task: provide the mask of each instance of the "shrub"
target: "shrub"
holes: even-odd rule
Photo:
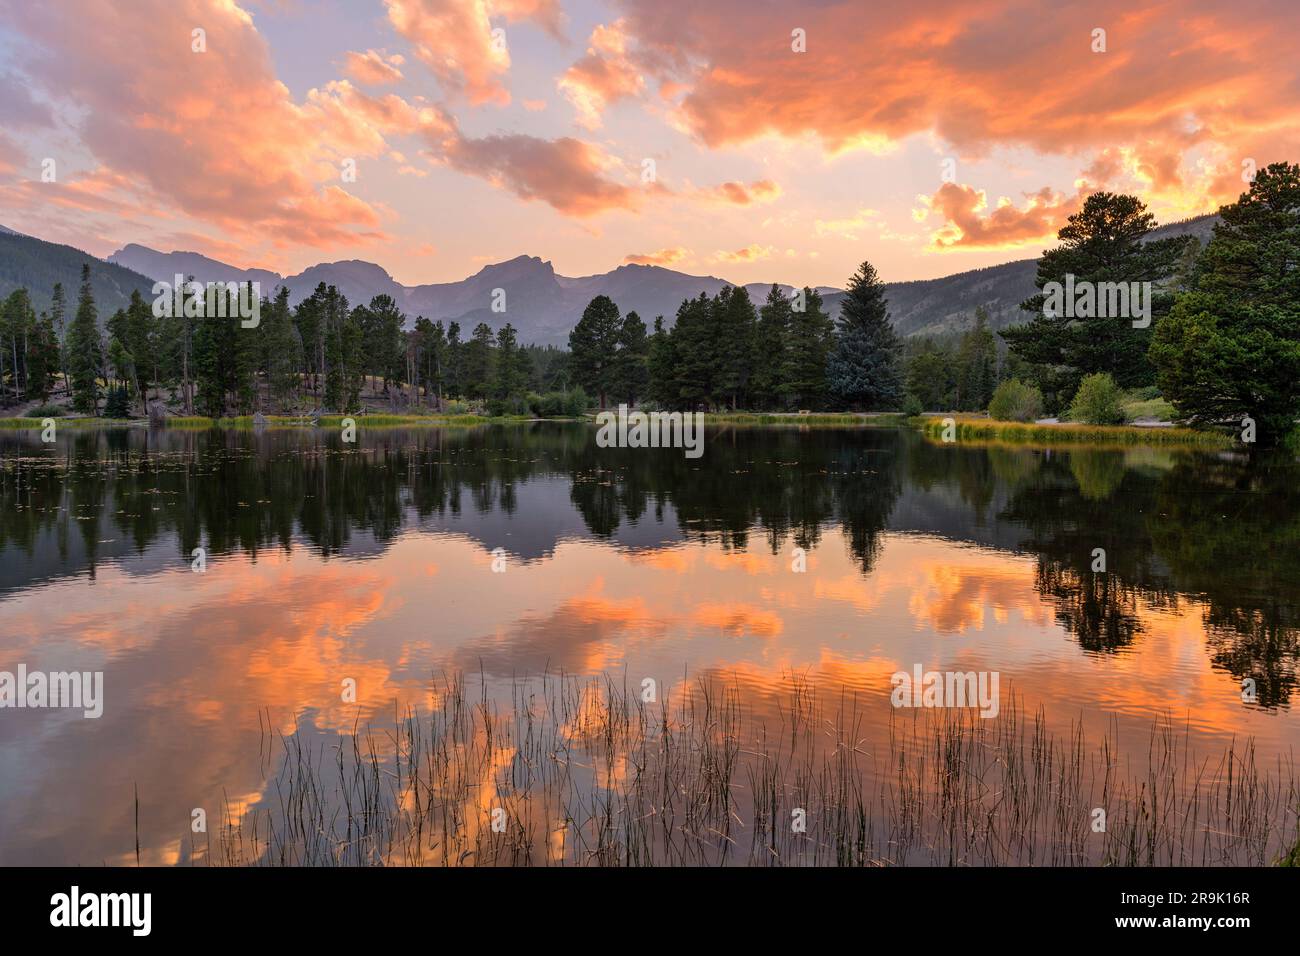
[[[902,406],[902,412],[909,417],[915,417],[920,415],[925,411],[919,397],[909,392],[905,397]]]
[[[565,416],[578,417],[585,415],[590,403],[589,397],[581,387],[576,387],[564,393],[562,412]]]
[[[467,402],[460,400],[448,400],[443,406],[442,413],[448,415],[463,415],[470,414],[471,410],[470,406]]]
[[[47,404],[32,408],[25,413],[25,417],[30,418],[55,418],[62,417],[65,410],[60,406],[51,404]]]
[[[120,386],[109,390],[106,402],[102,412],[102,417],[112,419],[122,419],[130,417],[130,397],[126,388]]]
[[[1067,413],[1072,421],[1092,425],[1111,425],[1122,424],[1127,420],[1122,406],[1123,394],[1113,378],[1108,373],[1096,373],[1083,378]]]
[[[1043,398],[1039,389],[1015,379],[1010,379],[998,385],[989,404],[988,410],[990,417],[996,420],[1026,422],[1033,421],[1041,416],[1043,407]]]

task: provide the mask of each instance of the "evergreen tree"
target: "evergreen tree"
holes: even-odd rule
[[[777,285],[773,284],[759,314],[755,336],[756,363],[751,383],[753,397],[758,406],[765,408],[779,408],[787,398],[782,387],[786,377],[787,341],[791,334],[791,302]]]
[[[35,326],[29,341],[27,387],[27,398],[42,401],[47,400],[52,391],[60,365],[60,352],[56,334],[51,320],[48,315],[42,313]]]
[[[95,304],[92,292],[89,265],[83,264],[77,310],[68,334],[68,361],[72,387],[72,405],[75,410],[90,415],[98,415],[101,394],[98,381],[103,365],[103,358]]]
[[[608,395],[615,385],[615,362],[621,325],[619,309],[607,296],[601,295],[592,299],[585,309],[581,318],[569,335],[569,345],[573,372],[579,383],[588,393],[598,396],[600,408],[605,408]]]
[[[36,320],[27,289],[19,287],[8,296],[0,313],[0,378],[9,377],[8,389],[13,400],[18,401],[27,393],[29,380],[26,359],[28,341],[34,329]]]
[[[909,343],[909,354],[905,362],[906,392],[916,397],[925,411],[944,411],[953,409],[956,404],[957,383],[956,360],[948,348],[932,338],[926,338],[914,343]]]
[[[805,286],[799,298],[801,302],[788,303],[789,313],[778,386],[784,404],[792,403],[795,408],[819,410],[825,407],[828,396],[827,374],[830,353],[834,345],[834,322],[824,309],[821,294]],[[795,309],[796,304],[802,304],[802,310]]]
[[[713,321],[714,312],[713,303],[705,292],[695,299],[684,301],[679,308],[671,335],[676,366],[675,379],[678,387],[674,405],[683,410],[694,410],[702,406],[707,409],[713,405],[717,376],[717,350],[719,346]]]
[[[445,387],[447,395],[458,396],[465,396],[464,371],[464,345],[460,339],[460,327],[458,322],[450,321],[447,327],[447,339],[445,369]]]
[[[289,303],[289,289],[280,285],[268,307],[264,308],[258,330],[261,339],[262,367],[266,375],[268,388],[271,399],[279,409],[284,409],[293,401],[300,385],[299,372],[303,365],[303,349]]]
[[[1153,282],[1152,324],[1157,326],[1172,304],[1172,293],[1165,287],[1178,268],[1190,239],[1177,237],[1148,242],[1142,240],[1157,222],[1137,197],[1101,192],[1091,195],[1058,233],[1061,245],[1046,251],[1038,263],[1035,285],[1041,290],[1051,281],[1065,285],[1070,275],[1074,282]],[[1152,328],[1133,328],[1133,318],[1111,316],[1077,317],[1045,314],[1046,296],[1042,291],[1021,304],[1021,309],[1034,315],[1030,321],[1000,332],[1012,350],[1034,369],[1049,410],[1057,410],[1070,399],[1084,374],[1109,372],[1122,387],[1147,386],[1154,382],[1154,370],[1147,357]]]
[[[997,352],[995,339],[988,325],[988,312],[982,305],[976,308],[974,327],[966,332],[962,337],[957,356],[957,409],[963,411],[983,411],[987,407],[997,383]]]
[[[64,291],[61,283],[54,283],[50,315],[52,327],[57,338],[59,352],[58,369],[62,372],[65,390],[70,390],[70,381],[68,370],[66,343],[66,308]]]
[[[679,408],[680,384],[677,379],[677,364],[673,342],[669,331],[665,329],[663,316],[658,316],[654,321],[654,330],[649,339],[647,364],[648,378],[647,394],[651,401],[661,408],[672,410]]]
[[[480,323],[474,328],[472,337],[463,348],[464,357],[462,370],[467,396],[474,399],[485,399],[491,394],[494,377],[494,336],[490,327],[484,323]]]
[[[757,315],[747,290],[742,287],[727,286],[720,291],[711,304],[710,317],[715,335],[717,362],[716,393],[720,402],[727,404],[734,410],[747,398],[755,363],[755,342]]]
[[[1200,424],[1232,423],[1235,430],[1244,430],[1242,419],[1248,417],[1256,423],[1256,443],[1263,446],[1279,443],[1294,431],[1300,408],[1300,166],[1278,162],[1257,173],[1248,190],[1235,203],[1222,207],[1211,239],[1192,273],[1191,288],[1179,296],[1169,316],[1157,327],[1150,351],[1163,393],[1185,420]]]
[[[366,359],[368,373],[382,378],[384,393],[388,392],[389,383],[402,381],[405,369],[405,344],[402,332],[406,318],[389,295],[379,295],[372,298],[370,305],[357,309],[358,317],[368,352]]]
[[[645,323],[635,311],[629,311],[623,319],[618,333],[613,382],[613,391],[618,401],[632,406],[645,397],[649,378],[648,361],[650,344],[647,336]]]
[[[872,410],[897,408],[902,401],[903,393],[900,368],[900,343],[889,319],[883,284],[873,266],[864,261],[849,282],[841,308],[834,345],[828,361],[828,383],[833,395],[847,404]]]
[[[527,353],[518,344],[516,332],[511,323],[506,323],[497,334],[496,372],[494,393],[498,399],[507,400],[525,395],[527,390],[531,371],[531,361]]]

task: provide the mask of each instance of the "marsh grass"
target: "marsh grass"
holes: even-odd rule
[[[840,427],[896,427],[906,422],[906,417],[901,414],[814,413],[807,415],[756,413],[737,412],[733,413],[704,413],[705,425],[801,426]]]
[[[746,710],[739,687],[703,680],[659,704],[642,704],[639,693],[612,679],[557,677],[514,684],[505,710],[457,677],[442,677],[429,715],[399,714],[387,729],[357,726],[332,745],[310,745],[301,733],[263,737],[266,766],[279,765],[258,805],[225,807],[217,839],[192,848],[191,862],[219,865],[948,865],[1267,865],[1283,861],[1296,839],[1297,782],[1291,762],[1261,767],[1250,742],[1236,743],[1220,755],[1196,756],[1184,728],[1156,725],[1137,768],[1116,748],[1117,730],[1091,743],[1077,725],[1062,736],[1049,733],[1043,713],[1026,714],[1013,693],[992,721],[965,710],[895,710],[880,740],[865,737],[864,699],[845,695],[824,702],[808,682],[792,678],[773,718],[759,720]],[[1091,829],[1096,806],[1107,810],[1106,832]],[[793,832],[792,812],[806,810],[807,832]],[[493,810],[505,810],[503,827],[492,827]]]
[[[954,417],[956,440],[992,440],[1021,444],[1090,443],[1114,445],[1139,444],[1190,444],[1224,446],[1232,445],[1232,439],[1223,432],[1182,428],[1122,426],[1096,426],[1066,423],[1058,424],[1034,424]],[[926,437],[941,438],[944,428],[944,418],[927,416],[912,420]]]

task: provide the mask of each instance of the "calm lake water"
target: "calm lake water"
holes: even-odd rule
[[[669,696],[711,679],[730,687],[753,714],[778,720],[793,684],[811,683],[823,700],[854,700],[864,741],[888,735],[892,673],[924,669],[998,672],[1004,703],[1013,693],[1054,732],[1115,740],[1114,761],[1141,777],[1153,727],[1174,727],[1192,752],[1210,760],[1252,738],[1261,766],[1287,766],[1300,733],[1295,706],[1300,590],[1300,469],[1291,461],[1250,460],[1230,452],[939,444],[893,429],[709,429],[701,459],[673,450],[600,450],[588,425],[540,424],[506,427],[362,430],[355,445],[324,431],[60,431],[56,445],[41,445],[38,431],[0,434],[0,670],[103,671],[105,707],[99,720],[64,710],[0,709],[0,864],[134,864],[137,795],[142,862],[191,862],[191,807],[262,807],[277,800],[268,731],[328,749],[363,724],[391,727],[400,710],[428,711],[434,675],[462,672],[507,704],[516,685],[546,674],[608,675],[638,691],[648,676]],[[356,680],[357,701],[342,700],[340,682]],[[196,547],[206,548],[206,572],[191,570]],[[1254,680],[1254,700],[1243,699],[1243,678]],[[1092,571],[1103,548],[1106,573]]]

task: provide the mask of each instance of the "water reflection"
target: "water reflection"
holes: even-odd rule
[[[359,721],[389,722],[400,707],[432,708],[430,675],[442,670],[481,674],[491,684],[549,672],[654,675],[669,694],[710,673],[740,686],[755,708],[779,711],[780,688],[795,674],[835,692],[886,698],[890,672],[914,664],[998,670],[1036,705],[1097,735],[1118,723],[1131,737],[1168,712],[1211,748],[1241,734],[1254,737],[1265,754],[1285,754],[1297,736],[1290,705],[1297,665],[1297,467],[1290,461],[1165,451],[941,446],[895,430],[714,430],[702,459],[595,447],[593,428],[557,426],[363,432],[355,447],[321,432],[64,431],[54,449],[18,432],[0,438],[0,667],[104,669],[108,701],[101,721],[75,721],[53,712],[0,713],[0,861],[100,863],[133,859],[132,793],[139,786],[145,854],[158,863],[187,860],[189,808],[255,805],[268,795],[269,769],[258,760],[268,727],[319,748],[348,736]],[[340,701],[340,678],[357,680],[358,704]],[[192,549],[207,548],[208,573],[190,572]],[[506,575],[492,574],[492,549],[508,553]],[[808,573],[791,571],[795,547],[807,550]],[[1240,678],[1255,679],[1257,701],[1241,700]],[[1092,570],[1101,547],[1107,570]]]

